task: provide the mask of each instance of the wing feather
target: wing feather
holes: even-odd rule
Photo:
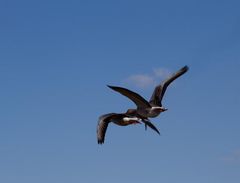
[[[108,125],[111,121],[112,117],[116,114],[114,113],[108,113],[110,114],[106,114],[99,117],[97,128],[97,136],[98,144],[103,144],[105,139],[105,135],[107,130]]]
[[[132,91],[122,87],[113,86],[107,85],[107,86],[115,91],[116,91],[123,95],[127,97],[131,100],[136,104],[138,108],[147,108],[151,107],[148,101],[146,101],[143,97],[136,93]]]
[[[187,72],[189,68],[187,67],[189,66],[185,66],[182,68],[167,79],[162,83],[160,85],[156,86],[149,102],[150,104],[155,105],[162,106],[162,99],[168,86],[169,86],[169,84],[182,75]]]

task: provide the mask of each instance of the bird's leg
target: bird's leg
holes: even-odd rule
[[[143,122],[150,122],[150,119],[149,121],[146,117],[146,119],[142,119]],[[147,125],[148,124],[144,123],[145,127],[145,130],[147,130]]]

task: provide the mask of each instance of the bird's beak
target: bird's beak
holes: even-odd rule
[[[161,113],[162,112],[169,110],[167,108],[161,107],[160,111],[161,109]]]

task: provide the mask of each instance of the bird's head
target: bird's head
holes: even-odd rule
[[[161,106],[159,107],[154,107],[152,108],[156,111],[163,112],[168,110],[168,109]]]
[[[167,108],[161,107],[160,111],[161,109],[161,113],[162,112],[169,110]]]

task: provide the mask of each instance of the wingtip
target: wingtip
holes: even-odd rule
[[[107,85],[109,88],[115,91],[119,92],[119,90],[123,89],[125,88],[120,87],[118,86]],[[129,90],[127,89],[125,89],[125,90]],[[120,93],[121,93],[122,92],[120,92]]]
[[[111,85],[108,85],[106,86],[112,89],[115,87]]]
[[[101,140],[98,140],[98,144],[101,145],[105,142]]]
[[[157,128],[156,131],[159,136],[160,134],[160,132]]]
[[[189,67],[186,65],[181,69],[185,71],[185,72],[189,70]]]

